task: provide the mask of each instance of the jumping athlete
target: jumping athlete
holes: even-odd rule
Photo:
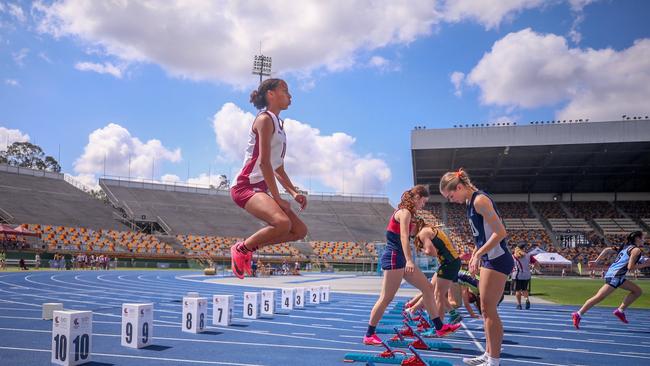
[[[626,242],[620,245],[617,251],[611,248],[607,248],[603,250],[595,261],[589,264],[591,265],[599,263],[602,259],[618,252],[618,254],[613,264],[611,264],[605,275],[605,283],[595,295],[586,301],[580,309],[572,314],[573,325],[578,329],[581,320],[585,313],[594,306],[603,300],[618,288],[621,288],[629,291],[618,308],[613,311],[613,315],[620,319],[623,323],[628,323],[625,314],[625,310],[638,298],[642,295],[642,289],[633,282],[626,279],[626,275],[628,271],[649,267],[650,263],[647,259],[641,259],[642,250],[640,249],[644,242],[643,232],[639,231],[628,234]]]
[[[502,220],[491,198],[472,184],[468,175],[463,169],[447,173],[441,178],[439,188],[441,193],[448,201],[467,205],[467,214],[476,245],[469,263],[469,271],[473,274],[478,273],[480,267],[480,278],[481,308],[484,321],[486,340],[486,352],[481,356],[474,358],[464,358],[463,362],[469,365],[499,366],[503,332],[503,327],[497,311],[497,306],[504,289],[507,277],[513,269],[514,263],[513,258],[508,249],[506,241],[507,234]]]
[[[287,109],[291,103],[291,99],[286,82],[280,79],[268,79],[260,84],[259,88],[251,93],[250,101],[260,111],[252,124],[243,167],[234,181],[230,191],[234,202],[255,217],[267,223],[267,225],[243,241],[238,242],[231,247],[231,263],[233,274],[242,280],[245,273],[252,275],[251,261],[253,252],[262,247],[269,245],[299,240],[307,235],[307,227],[293,211],[288,201],[282,198],[276,183],[276,178],[299,205],[301,210],[307,207],[307,197],[298,192],[285,172],[283,163],[286,151],[286,136],[283,122],[279,117],[280,112]]]

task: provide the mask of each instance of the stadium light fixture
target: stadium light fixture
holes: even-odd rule
[[[252,74],[259,75],[260,81],[261,85],[263,76],[270,76],[271,74],[272,57],[261,55],[254,55],[254,61],[253,65]]]

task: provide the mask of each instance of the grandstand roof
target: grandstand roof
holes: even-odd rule
[[[650,120],[627,120],[607,122],[566,123],[535,125],[413,130],[411,135],[414,178],[415,184],[438,184],[440,177],[447,171],[463,167],[469,172],[473,180],[480,188],[493,193],[553,193],[584,192],[650,192]]]

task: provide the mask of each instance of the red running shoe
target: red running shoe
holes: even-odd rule
[[[245,255],[245,266],[244,270],[247,275],[252,276],[252,264],[253,252],[250,252]]]
[[[376,335],[378,334],[373,334],[372,336],[368,337],[369,336],[364,336],[363,340],[363,344],[368,345],[376,346],[382,344],[382,340]]]
[[[435,332],[435,337],[437,337],[441,338],[453,333],[458,330],[461,326],[461,324],[450,324],[448,323],[443,325],[443,327],[439,330],[435,330],[435,328],[432,328],[420,334],[424,337],[433,337],[434,335],[434,330]]]
[[[622,312],[617,308],[613,313],[620,321],[626,324],[630,323],[627,320],[624,312]]]
[[[572,315],[572,319],[574,327],[577,329],[579,329],[579,325],[581,320],[581,317],[579,313],[575,312],[570,315]]]
[[[244,279],[244,271],[246,267],[246,255],[239,252],[236,248],[241,242],[238,242],[232,246],[231,246],[230,250],[231,256],[231,268],[234,275],[240,279]]]

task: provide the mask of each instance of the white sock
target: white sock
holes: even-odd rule
[[[583,315],[584,314],[580,313],[582,312],[578,310],[577,313],[581,318]]]
[[[619,307],[618,306],[618,311],[621,311],[619,312],[624,313],[624,310]]]
[[[495,358],[488,356],[487,361],[488,359],[488,364],[491,366],[499,366],[500,362],[500,360],[499,358]]]

